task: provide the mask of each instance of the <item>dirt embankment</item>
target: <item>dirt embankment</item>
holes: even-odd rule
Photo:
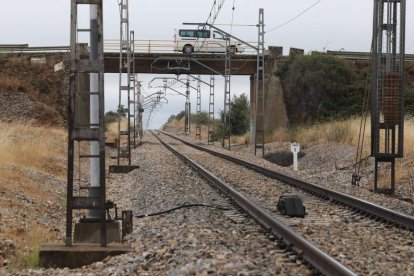
[[[9,122],[20,122],[46,126],[63,126],[66,117],[67,89],[67,80],[62,72],[54,73],[53,66],[57,60],[51,59],[45,64],[32,64],[30,59],[26,57],[10,57],[5,59],[0,59],[0,121]]]
[[[66,166],[66,152],[67,144],[66,131],[63,127],[66,110],[65,81],[63,73],[54,73],[53,68],[54,61],[41,65],[31,64],[30,60],[24,57],[13,57],[5,59],[0,59],[0,238],[0,275],[19,270],[23,268],[36,266],[38,259],[38,249],[40,244],[61,239],[64,232],[62,220],[65,209]]]

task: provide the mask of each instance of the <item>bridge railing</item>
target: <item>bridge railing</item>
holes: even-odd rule
[[[181,45],[185,45],[185,40],[180,41],[180,40],[175,41],[171,40],[135,40],[134,44],[136,53],[152,54],[155,53],[182,53]],[[57,46],[35,47],[29,47],[27,43],[21,45],[0,45],[0,53],[13,54],[20,54],[27,53],[31,54],[38,53],[46,53],[67,52],[71,51],[69,46]],[[119,40],[113,39],[108,39],[104,41],[104,52],[120,52],[120,44]],[[203,49],[197,53],[203,53],[224,52],[224,47],[217,45],[203,45],[201,49]],[[256,51],[243,45],[243,54],[251,55],[255,55]],[[252,45],[256,45],[258,43],[251,43]]]
[[[36,47],[30,47],[26,44],[21,45],[0,45],[0,53],[3,54],[12,54],[33,53],[54,53],[61,52],[63,53],[71,51],[69,46],[56,46]]]
[[[134,45],[136,53],[144,53],[148,54],[159,53],[181,53],[182,51],[180,45],[185,45],[186,40],[135,40]],[[104,52],[119,52],[120,48],[119,40],[113,39],[109,39],[104,41]],[[208,45],[203,45],[202,50],[197,53],[201,53],[224,52],[224,48],[220,46]],[[256,54],[256,51],[248,47],[243,46],[243,54]],[[256,43],[250,43],[254,45],[258,43]]]

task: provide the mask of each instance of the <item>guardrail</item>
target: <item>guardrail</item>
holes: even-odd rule
[[[172,53],[181,53],[181,51],[173,51],[176,49],[178,44],[185,41],[161,40],[135,40],[134,46],[135,48],[135,53],[140,54]],[[65,53],[70,51],[70,46],[57,46],[35,47],[31,47],[27,44],[0,44],[0,54],[32,54],[39,53],[37,54],[50,53]],[[371,60],[371,53],[367,52],[337,51],[332,51],[328,50],[325,54],[351,60]],[[119,40],[112,39],[104,40],[104,52],[111,53],[118,53],[120,49],[120,45]],[[220,52],[222,47],[207,46],[199,53],[207,53]],[[246,46],[245,45],[243,55],[255,55],[256,51]],[[405,54],[406,61],[410,62],[414,62],[414,54]],[[257,43],[248,42],[253,45],[256,45]]]
[[[9,45],[5,45],[5,47],[1,47],[0,48],[0,54],[13,54],[34,53],[58,53],[56,52],[62,53],[69,52],[71,47],[67,46],[56,46],[36,47],[24,47]]]
[[[179,45],[185,45],[189,40],[135,40],[134,45],[135,53],[145,53],[149,54],[158,53],[180,53],[183,51]],[[104,43],[104,52],[119,52],[120,48],[119,40],[107,39]],[[224,53],[225,49],[221,46],[217,45],[207,45],[205,44],[201,46],[202,50],[196,53],[207,53],[220,52]],[[256,51],[246,46],[243,46],[244,49],[243,54],[256,54]],[[248,42],[254,45],[258,43]]]
[[[158,53],[181,53],[181,51],[174,51],[180,43],[184,43],[186,41],[160,40],[135,40],[134,45],[135,53],[151,54]],[[0,53],[7,54],[42,53],[69,52],[71,47],[67,46],[58,46],[36,47],[29,47],[28,44],[23,44],[19,45],[0,45]],[[112,39],[104,40],[104,52],[113,52],[118,53],[120,50],[120,44],[119,40]],[[197,53],[225,52],[222,46],[209,46],[203,47],[203,50]],[[243,54],[256,54],[256,51],[245,46],[244,49]]]
[[[349,51],[351,52],[339,51],[329,51],[328,49],[327,54],[330,55],[331,55],[346,59],[363,60],[370,60],[371,58],[371,53],[367,52],[355,52]],[[405,57],[406,61],[410,62],[414,62],[414,55],[412,54],[406,54]]]

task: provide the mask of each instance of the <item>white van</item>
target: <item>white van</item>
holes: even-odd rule
[[[191,54],[192,52],[205,53],[225,53],[226,49],[226,39],[225,35],[215,30],[191,29],[181,29],[175,32],[174,39],[174,45],[173,49],[177,52],[181,52],[185,54]],[[240,53],[244,51],[244,47],[237,41],[230,39],[230,51],[235,54],[236,53]]]

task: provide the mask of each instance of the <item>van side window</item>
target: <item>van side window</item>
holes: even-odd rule
[[[199,38],[210,38],[210,31],[206,30],[179,30],[179,36],[182,37]]]
[[[200,31],[198,31],[198,38],[210,38],[210,31],[202,30]]]
[[[196,31],[192,30],[180,30],[179,32],[179,36],[182,37],[197,37]]]
[[[222,34],[218,32],[214,32],[213,34],[213,38],[216,39],[220,39],[224,40],[225,39],[223,35]]]

